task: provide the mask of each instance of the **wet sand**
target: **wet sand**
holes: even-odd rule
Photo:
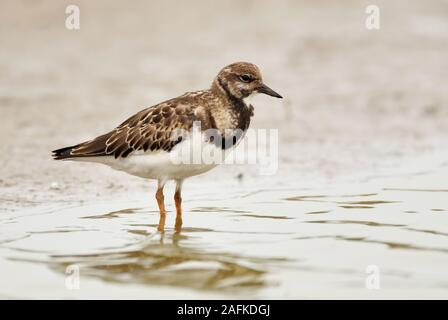
[[[128,6],[113,2],[81,2],[81,31],[67,31],[64,26],[64,3],[6,2],[0,16],[0,108],[2,115],[0,130],[0,211],[0,298],[447,298],[448,237],[447,177],[448,96],[446,90],[448,39],[448,6],[435,0],[415,5],[402,1],[379,1],[383,21],[380,31],[366,31],[364,24],[366,2],[348,1],[342,7],[323,1],[312,5],[296,1],[282,4],[232,1],[211,6],[206,1],[187,5],[167,1],[163,6],[138,1]],[[279,170],[274,176],[259,176],[257,166],[225,166],[186,181],[184,193],[184,227],[180,235],[173,232],[172,185],[168,186],[166,198],[169,210],[166,234],[157,233],[158,214],[153,196],[155,184],[97,165],[51,161],[49,151],[103,134],[139,109],[190,90],[206,88],[220,67],[236,60],[251,60],[262,68],[266,82],[286,98],[281,102],[260,96],[255,99],[254,128],[279,128]],[[65,269],[72,264],[80,268],[80,290],[67,290]],[[380,289],[366,289],[366,267],[374,265],[380,270]]]

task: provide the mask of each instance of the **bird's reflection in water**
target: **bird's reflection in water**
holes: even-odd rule
[[[161,212],[159,216],[159,222],[157,228],[158,231],[163,234],[165,230],[166,212]],[[182,219],[182,215],[180,214],[176,214],[176,218],[174,228],[176,234],[180,234],[180,233],[182,230],[182,223],[183,225]]]
[[[83,276],[97,277],[105,281],[186,287],[195,289],[252,291],[265,285],[263,278],[264,272],[260,267],[261,260],[224,253],[208,252],[204,243],[197,243],[197,238],[187,235],[196,232],[211,232],[212,230],[206,229],[184,228],[181,233],[181,225],[163,232],[150,233],[148,227],[158,228],[160,225],[140,225],[142,229],[133,229],[128,232],[145,236],[144,242],[132,247],[132,249],[124,248],[113,251],[108,250],[101,253],[78,255],[51,256],[50,265],[61,272],[65,272],[66,266],[74,264],[78,265]]]

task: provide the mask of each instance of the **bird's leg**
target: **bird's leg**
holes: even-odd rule
[[[156,198],[158,205],[160,213],[160,217],[159,222],[158,229],[159,233],[164,231],[166,216],[166,212],[164,202],[164,198],[163,191],[164,185],[165,184],[160,181],[158,181],[158,188],[156,194]]]
[[[181,200],[182,202],[181,193],[182,181],[176,181],[176,188],[174,196],[176,211],[176,212],[175,233],[180,233],[182,226],[182,213]]]

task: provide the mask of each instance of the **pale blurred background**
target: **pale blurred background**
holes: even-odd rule
[[[296,195],[305,186],[316,185],[318,190],[332,184],[337,190],[342,181],[358,182],[398,173],[411,164],[416,172],[429,172],[439,178],[437,188],[444,188],[435,159],[446,166],[448,141],[448,1],[387,1],[249,1],[26,1],[0,0],[0,211],[10,214],[52,208],[123,198],[138,197],[152,210],[156,208],[152,198],[153,183],[95,165],[53,161],[49,155],[51,150],[90,139],[111,129],[139,110],[185,92],[207,88],[220,68],[235,61],[251,61],[259,66],[267,84],[285,97],[282,101],[263,96],[255,99],[254,127],[279,129],[279,170],[275,176],[259,176],[252,166],[223,166],[205,175],[187,180],[185,190],[187,225],[194,225],[194,208],[205,206],[205,199],[221,199],[224,209],[236,204],[223,198],[228,192],[251,192],[256,189],[283,188],[294,191],[265,196],[274,203],[268,214],[290,215],[290,219],[304,216],[302,206],[285,207],[284,197]],[[446,266],[446,245],[435,236],[429,243],[442,245],[437,257],[414,255],[408,260],[385,249],[378,254],[392,270],[403,270],[411,266],[421,269],[403,271],[404,277],[432,269],[432,265]],[[346,292],[326,290],[325,277],[310,278],[297,274],[277,281],[288,287],[281,294],[261,295],[272,297],[298,297],[299,284],[287,279],[324,279],[315,295],[323,293],[337,297],[351,296]],[[332,268],[332,264],[353,252],[366,261],[364,243],[356,250],[349,246],[334,247],[334,238],[327,247],[305,243],[316,252],[335,252],[333,257],[318,268]],[[369,30],[365,28],[366,6],[374,4],[380,8],[380,30]],[[71,3],[80,7],[80,30],[67,30],[65,9]],[[427,272],[432,278],[406,285],[445,288],[438,280],[444,276],[441,269],[439,274]],[[363,216],[363,220],[392,219],[397,229],[409,223],[382,210],[378,215]],[[446,220],[433,220],[434,225],[422,229],[445,234]],[[419,253],[429,245],[410,233],[407,245],[415,245]],[[448,210],[431,205],[439,200],[424,199],[414,204],[429,206],[425,209]],[[381,233],[368,243],[381,243],[382,236],[396,238],[398,233]],[[199,238],[199,246],[205,243],[220,244],[220,238]],[[48,238],[38,250],[45,249],[49,242],[63,244],[65,240]],[[34,227],[31,223],[14,235],[29,234]],[[292,242],[285,246],[290,252],[302,252]],[[407,291],[396,291],[398,298],[405,292],[419,294],[400,283]],[[408,176],[404,175],[396,186],[408,185]],[[351,233],[337,225],[338,235]],[[353,210],[339,213],[354,219]],[[296,220],[285,220],[285,231]],[[297,224],[291,232],[305,233]],[[298,256],[298,261],[310,261],[311,257]],[[22,296],[20,291],[11,290],[13,296]],[[280,252],[278,246],[264,252]],[[432,180],[428,178],[424,186],[430,188]],[[364,236],[365,224],[357,230]],[[393,212],[417,210],[400,208]],[[324,230],[323,225],[316,225],[316,230]],[[391,262],[404,261],[401,267]],[[355,272],[365,271],[362,264]],[[92,235],[92,243],[101,236]],[[317,213],[328,209],[314,208]],[[235,250],[237,244],[225,248]],[[234,230],[237,224],[225,227]],[[253,222],[247,230],[258,225]],[[329,281],[334,284],[331,271]]]
[[[70,165],[52,162],[49,155],[50,150],[89,139],[109,130],[138,110],[188,91],[207,88],[220,67],[235,61],[245,60],[255,63],[261,68],[266,82],[285,97],[283,102],[260,96],[255,100],[256,114],[253,126],[280,129],[280,168],[305,175],[332,177],[349,172],[370,170],[396,157],[411,156],[446,147],[448,127],[448,97],[446,86],[448,67],[448,1],[375,1],[380,9],[380,30],[367,30],[365,26],[367,1],[220,1],[132,1],[2,1],[0,16],[0,108],[2,116],[0,132],[1,174],[0,187],[7,206],[18,199],[24,204],[45,195],[49,185],[55,181],[61,185],[85,183],[95,180],[95,189],[110,186],[120,174],[101,167]],[[80,7],[80,30],[67,30],[65,9],[71,3]],[[100,171],[101,179],[89,179]],[[83,190],[93,190],[91,185],[84,185]],[[234,178],[232,172],[222,178]]]

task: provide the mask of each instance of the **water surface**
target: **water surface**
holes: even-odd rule
[[[425,174],[407,173],[369,179],[363,182],[298,189],[281,187],[248,191],[242,188],[220,193],[218,199],[204,199],[199,188],[186,194],[184,226],[179,234],[173,231],[174,213],[169,213],[165,233],[157,233],[158,213],[149,199],[118,200],[68,207],[36,208],[20,214],[5,214],[1,216],[0,260],[2,267],[0,295],[6,297],[35,297],[72,298],[76,297],[163,298],[328,298],[421,297],[447,298],[448,283],[445,272],[448,265],[448,207],[446,183],[448,168],[442,165]],[[70,290],[66,285],[66,271],[75,266],[80,270],[80,290]],[[380,271],[380,289],[366,289],[367,269],[373,265]],[[219,192],[219,186],[212,191]]]

